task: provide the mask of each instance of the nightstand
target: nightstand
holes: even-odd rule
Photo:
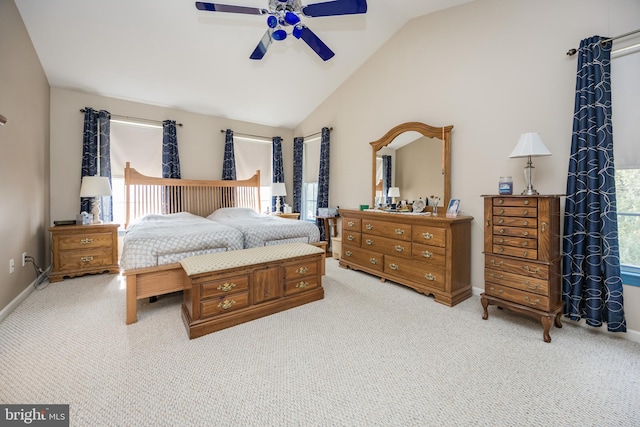
[[[98,273],[119,273],[117,235],[118,224],[96,224],[94,225],[67,225],[50,227],[49,230],[52,234],[52,270],[49,276],[50,283],[61,281],[65,278]]]
[[[278,216],[282,218],[291,219],[299,219],[300,213],[273,213],[270,215],[277,216]]]

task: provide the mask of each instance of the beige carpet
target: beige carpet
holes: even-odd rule
[[[99,275],[67,280],[34,292],[0,324],[0,401],[4,403],[70,403],[71,426],[531,426],[640,426],[640,345],[570,324],[551,331],[552,343],[543,343],[540,322],[491,307],[489,320],[483,321],[479,297],[473,297],[451,309],[411,290],[364,274],[339,268],[336,261],[329,258],[324,283],[326,299],[189,341],[181,320],[179,295],[162,298],[155,304],[142,303],[137,324],[126,326],[124,281],[116,275]]]

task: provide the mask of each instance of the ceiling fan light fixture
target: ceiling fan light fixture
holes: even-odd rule
[[[293,28],[292,33],[292,35],[299,40],[302,34],[302,27],[301,25],[297,25]]]
[[[272,34],[272,38],[275,40],[281,41],[286,39],[287,35],[286,31],[282,29],[277,29],[279,30],[275,30]]]
[[[299,23],[300,19],[298,15],[292,12],[287,11],[285,14],[285,20],[288,25],[295,25]]]
[[[269,28],[274,28],[278,25],[278,21],[276,17],[272,15],[270,15],[267,19],[267,24]]]

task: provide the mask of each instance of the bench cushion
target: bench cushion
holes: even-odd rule
[[[214,253],[189,257],[181,260],[180,263],[188,276],[204,273],[269,262],[297,257],[324,253],[324,250],[316,246],[305,243],[289,243],[287,244],[260,247],[231,251]]]

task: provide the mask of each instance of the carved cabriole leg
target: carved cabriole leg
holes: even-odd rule
[[[553,317],[549,316],[541,316],[541,322],[544,330],[543,333],[543,338],[546,343],[550,343],[551,342],[551,338],[549,332],[551,327],[553,323]]]
[[[560,310],[557,314],[556,312],[555,321],[555,326],[558,328],[562,328],[561,317],[561,315]]]
[[[489,301],[483,296],[485,295],[481,295],[481,303],[483,307],[484,312],[482,317],[484,321],[488,319],[488,309]]]

